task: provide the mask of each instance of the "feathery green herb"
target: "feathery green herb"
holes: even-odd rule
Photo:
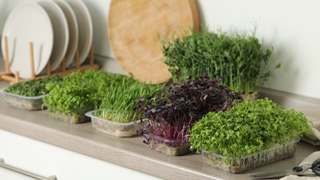
[[[198,122],[196,122],[190,132],[190,137],[191,149],[197,149],[198,152],[203,149],[209,153],[215,153],[219,155],[231,157],[242,157],[249,154],[262,151],[281,144],[295,140],[304,133],[310,134],[309,129],[310,127],[308,123],[311,123],[301,112],[297,113],[294,109],[286,110],[281,106],[274,103],[266,98],[265,100],[249,101],[236,104],[232,109],[224,112],[210,112]]]

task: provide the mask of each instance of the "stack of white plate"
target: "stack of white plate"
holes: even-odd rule
[[[2,52],[5,57],[5,37],[8,37],[8,50],[10,69],[12,73],[19,71],[20,78],[31,78],[30,43],[31,41],[33,44],[34,60],[34,70],[36,75],[45,72],[46,63],[50,62],[50,67],[51,71],[57,70],[64,58],[66,63],[66,67],[70,65],[74,59],[77,47],[79,50],[79,58],[80,64],[84,62],[89,53],[92,42],[92,37],[93,33],[91,17],[86,5],[80,0],[66,0],[67,2],[60,0],[39,0],[41,1],[23,3],[14,8],[7,19],[3,30],[1,44],[2,42]]]

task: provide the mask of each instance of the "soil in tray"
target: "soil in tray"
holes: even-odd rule
[[[149,148],[154,149],[163,153],[171,155],[175,155],[176,156],[186,154],[192,151],[190,149],[190,144],[188,143],[183,143],[182,148],[180,143],[175,143],[174,147],[168,146],[169,143],[164,144],[164,142],[155,140],[149,139],[150,144],[149,145],[148,144]]]
[[[243,94],[242,97],[244,101],[256,101],[259,97],[259,96],[258,92],[254,92],[251,94]]]
[[[55,113],[51,112],[50,111],[49,116],[53,118],[61,121],[66,122],[73,124],[77,124],[86,122],[90,121],[91,118],[84,115],[73,115],[72,113],[68,114],[65,114],[58,112]]]
[[[203,160],[204,163],[210,166],[224,171],[230,173],[239,173],[252,169],[271,163],[288,158],[293,156],[296,150],[296,146],[294,146],[287,149],[285,148],[273,154],[266,153],[264,154],[260,154],[259,156],[247,158],[239,160],[233,160],[229,163],[224,162],[226,159],[215,156],[213,157],[210,155],[206,153],[202,154]]]
[[[107,121],[104,121],[95,119],[93,120],[92,121],[92,126],[96,129],[105,133],[118,137],[129,137],[137,135],[136,129],[141,125],[138,123],[134,123],[130,125],[119,125],[111,123]]]
[[[23,99],[19,97],[15,97],[7,96],[5,98],[5,102],[10,105],[14,107],[21,108],[19,109],[36,110],[40,110],[43,103],[42,98],[38,99]]]

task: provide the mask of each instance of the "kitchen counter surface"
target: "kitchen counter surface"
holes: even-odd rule
[[[105,161],[148,174],[165,179],[217,179],[240,180],[250,179],[249,175],[256,173],[274,171],[290,168],[300,163],[306,157],[314,151],[319,151],[320,147],[310,145],[304,142],[299,142],[297,146],[297,150],[294,157],[274,163],[239,174],[230,174],[210,167],[203,164],[201,155],[194,153],[182,156],[174,156],[166,155],[150,149],[142,143],[144,137],[120,138],[116,138],[95,130],[92,126],[90,122],[81,124],[69,124],[48,118],[45,111],[29,111],[15,108],[10,106],[5,103],[2,95],[0,95],[0,129],[15,133],[24,136],[79,153]],[[8,87],[8,83],[4,81],[0,81],[0,88]]]

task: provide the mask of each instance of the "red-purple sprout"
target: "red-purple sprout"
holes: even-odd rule
[[[213,111],[217,112],[220,111],[224,111],[232,108],[238,100],[242,100],[241,96],[235,93],[226,86],[218,84],[224,78],[219,78],[219,80],[213,79],[213,77],[209,77],[207,72],[192,80],[190,76],[186,82],[179,82],[170,87],[168,91],[160,95],[153,97],[142,97],[137,102],[138,104],[134,110],[139,110],[143,112],[145,117],[149,119],[149,123],[142,129],[138,129],[138,134],[142,135],[145,134],[158,136],[170,140],[180,140],[188,142],[189,136],[189,131],[195,122],[199,120],[206,114]],[[148,144],[150,143],[147,138],[144,143]]]

